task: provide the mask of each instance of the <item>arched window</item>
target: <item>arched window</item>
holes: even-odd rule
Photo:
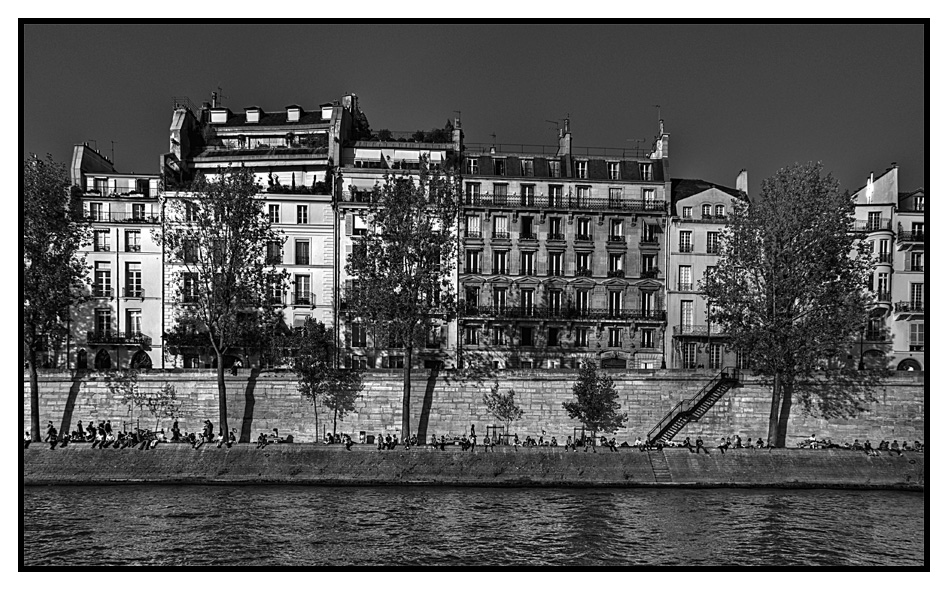
[[[898,364],[897,370],[902,371],[921,371],[921,367],[919,363],[914,359],[905,359]]]
[[[97,370],[106,370],[110,369],[112,364],[110,356],[108,352],[104,349],[100,349],[98,353],[96,354],[94,364],[94,368]]]
[[[87,351],[84,349],[79,349],[77,353],[77,357],[76,368],[82,370],[87,369]]]
[[[130,362],[130,368],[135,369],[152,369],[152,362],[150,356],[143,350],[139,349],[133,356]]]
[[[724,217],[725,213],[725,208],[723,204],[719,204],[715,206],[715,216],[720,217]]]
[[[702,217],[710,217],[711,215],[711,205],[709,204],[705,204],[703,205],[702,206]]]

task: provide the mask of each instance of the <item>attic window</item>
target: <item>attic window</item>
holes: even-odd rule
[[[261,111],[262,110],[257,107],[249,107],[245,109],[247,123],[260,123]]]
[[[226,123],[228,115],[228,109],[224,108],[211,109],[211,123]]]
[[[287,115],[287,122],[298,122],[300,119],[302,109],[297,105],[291,105],[286,107]]]
[[[321,105],[321,119],[327,120],[331,118],[333,106],[330,103],[325,105]]]

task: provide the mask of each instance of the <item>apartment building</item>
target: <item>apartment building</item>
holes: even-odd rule
[[[411,178],[416,182],[424,160],[431,169],[456,170],[463,137],[459,118],[452,125],[437,133],[387,131],[370,137],[363,137],[354,130],[342,143],[340,163],[337,173],[337,189],[334,204],[336,212],[336,292],[340,294],[336,325],[341,329],[340,339],[347,351],[345,362],[368,368],[404,368],[404,349],[387,342],[375,341],[382,336],[373,335],[350,313],[345,300],[353,282],[346,272],[346,264],[353,247],[353,239],[367,231],[366,209],[370,194],[376,185],[382,185],[386,175]],[[457,321],[442,317],[435,317],[427,329],[424,348],[415,353],[412,364],[420,367],[443,366],[449,368],[455,365],[457,335]],[[456,264],[451,276],[452,283],[457,284],[457,268]]]
[[[564,122],[556,146],[466,145],[462,165],[464,196],[462,218],[459,293],[462,302],[458,344],[466,355],[499,368],[574,368],[580,359],[588,358],[605,368],[658,368],[662,362],[665,260],[662,241],[670,184],[668,169],[668,136],[663,129],[650,150],[574,148],[568,120]]]
[[[666,331],[666,350],[668,354],[668,367],[677,369],[714,368],[743,364],[735,351],[728,349],[726,335],[720,326],[709,322],[710,302],[702,290],[702,281],[715,267],[720,256],[719,244],[721,234],[737,199],[747,200],[747,173],[743,169],[738,176],[735,189],[696,179],[673,179],[671,183],[672,209],[669,224],[667,252],[670,276],[667,282],[668,324],[670,329]]]
[[[280,307],[287,326],[298,326],[311,317],[332,326],[334,318],[334,214],[332,204],[334,162],[340,162],[340,141],[352,124],[352,113],[358,110],[355,96],[349,94],[338,101],[324,103],[311,110],[295,104],[272,110],[250,105],[237,114],[219,104],[215,93],[212,100],[196,110],[186,99],[176,104],[171,126],[169,152],[162,156],[163,199],[190,198],[186,185],[199,173],[213,179],[221,167],[247,167],[253,171],[261,188],[259,196],[273,224],[285,236],[282,244],[268,244],[268,259],[290,275],[286,292],[270,294],[271,304]],[[205,367],[214,361],[210,358],[200,358],[196,351],[183,349],[167,361],[175,366]],[[174,325],[176,307],[182,303],[168,298],[165,307],[165,327]],[[169,285],[181,268],[170,259],[165,267],[164,282]],[[224,361],[229,364],[241,359],[239,352]]]
[[[925,370],[925,257],[927,246],[924,215],[925,205],[925,188],[919,188],[906,192],[899,192],[898,165],[894,164],[878,177],[870,173],[866,186],[855,192],[855,231],[863,233],[871,246],[875,262],[869,288],[873,293],[874,299],[869,321],[862,335],[859,351],[854,351],[860,366],[880,364],[899,370]]]
[[[66,366],[81,369],[118,369],[159,367],[162,359],[162,308],[163,296],[161,247],[156,244],[152,233],[160,224],[157,174],[120,173],[116,171],[111,160],[89,146],[82,144],[74,146],[70,169],[71,182],[83,191],[83,209],[92,226],[92,243],[82,248],[86,256],[89,282],[82,299],[72,310],[70,324],[70,345],[66,351]]]

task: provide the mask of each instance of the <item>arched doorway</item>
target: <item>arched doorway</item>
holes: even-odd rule
[[[87,369],[87,351],[84,349],[78,349],[77,355],[76,368],[80,370],[84,370]]]
[[[152,362],[150,356],[143,350],[139,349],[133,356],[130,362],[130,368],[135,369],[152,369]]]
[[[104,349],[100,349],[98,353],[96,354],[94,364],[94,368],[97,370],[106,370],[110,369],[112,364],[110,354]]]
[[[922,371],[920,364],[914,359],[905,359],[898,364],[897,370],[902,371]]]

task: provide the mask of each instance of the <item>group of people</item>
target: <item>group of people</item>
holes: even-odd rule
[[[889,454],[896,453],[899,457],[905,452],[924,452],[924,444],[917,440],[910,445],[906,439],[899,445],[898,441],[894,440],[890,442],[885,440],[881,440],[877,447],[873,448],[871,442],[867,438],[861,445],[858,438],[851,444],[847,442],[842,445],[836,445],[827,448],[840,448],[848,450],[853,450],[862,451],[871,456],[878,456],[884,451]]]

